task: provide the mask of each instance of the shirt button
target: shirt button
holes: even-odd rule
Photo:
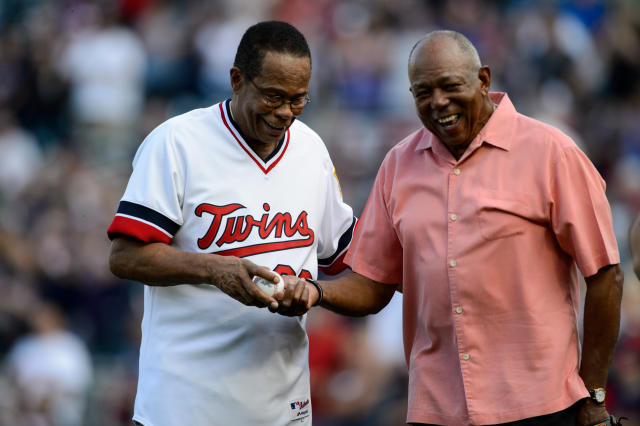
[[[457,264],[458,263],[454,260],[451,260],[449,264],[451,267],[455,267]]]
[[[453,173],[456,175],[460,175],[461,172],[460,169],[457,168],[453,170]]]
[[[469,360],[470,356],[468,353],[466,353],[462,355],[463,360]]]
[[[457,314],[461,314],[463,312],[463,308],[459,307],[458,306],[455,310],[455,311]]]
[[[452,221],[456,221],[458,217],[457,216],[456,214],[451,214],[450,217]]]

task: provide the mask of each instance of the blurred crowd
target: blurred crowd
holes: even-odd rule
[[[476,44],[483,62],[492,68],[492,90],[507,91],[518,110],[561,128],[580,144],[606,180],[625,274],[622,329],[609,383],[608,405],[613,414],[630,416],[629,425],[640,425],[640,285],[630,269],[627,234],[631,219],[640,212],[640,2],[633,0],[483,0],[380,0],[4,0],[0,2],[0,396],[0,425],[129,425],[135,391],[143,285],[116,279],[109,273],[107,229],[126,184],[134,152],[144,136],[166,118],[194,108],[210,105],[230,96],[229,75],[238,42],[245,29],[261,19],[288,20],[305,34],[312,49],[313,69],[309,104],[301,118],[321,135],[333,157],[345,199],[360,214],[384,153],[419,124],[408,88],[406,68],[410,48],[427,31],[439,28],[460,30]],[[401,343],[401,298],[399,293],[382,313],[365,319],[349,319],[315,308],[309,316],[314,426],[390,426],[404,424],[407,379]]]

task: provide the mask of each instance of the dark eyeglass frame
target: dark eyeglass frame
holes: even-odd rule
[[[264,105],[271,109],[275,109],[279,108],[287,102],[292,110],[302,110],[311,100],[308,94],[292,99],[279,95],[269,95],[264,93],[265,89],[258,86],[251,78],[247,76],[246,79],[256,88],[260,95],[263,101]]]

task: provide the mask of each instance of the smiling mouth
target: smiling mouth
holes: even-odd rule
[[[449,128],[453,127],[458,123],[460,116],[460,114],[452,114],[450,115],[445,117],[439,118],[436,120],[440,125],[441,126],[445,128]]]
[[[284,131],[286,128],[286,126],[278,126],[274,125],[265,119],[266,120],[263,120],[269,128],[279,131]]]

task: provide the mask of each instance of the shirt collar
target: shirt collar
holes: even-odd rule
[[[490,92],[491,99],[497,106],[491,117],[472,142],[467,149],[467,154],[474,150],[474,148],[484,143],[497,147],[504,150],[508,151],[511,145],[513,125],[513,117],[518,113],[506,93],[502,92]],[[443,149],[442,153],[448,152],[443,143],[432,133],[423,127],[421,130],[421,135],[420,139],[416,145],[416,150],[431,149],[438,154]]]
[[[248,147],[257,155],[254,149],[247,143],[246,143],[247,139],[237,123],[233,117],[231,110],[230,104],[231,98],[228,98],[224,103],[227,115],[232,125],[239,134],[240,134]],[[287,131],[285,133],[272,153],[264,159],[262,161],[266,163],[274,157],[279,153],[283,145],[287,135]]]
[[[477,136],[481,143],[486,143],[507,151],[509,150],[513,139],[512,134],[514,123],[513,119],[518,113],[506,93],[500,92],[490,92],[491,100],[498,106],[487,123]]]

